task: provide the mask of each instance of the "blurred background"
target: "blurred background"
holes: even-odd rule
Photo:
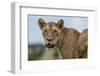
[[[68,27],[73,28],[74,28],[78,30],[80,32],[86,28],[88,28],[88,17],[72,16],[54,16],[38,15],[28,15],[28,59],[29,61],[34,60],[46,60],[59,59],[61,58],[59,52],[57,48],[47,49],[44,44],[44,40],[42,36],[42,32],[39,27],[38,23],[38,19],[41,18],[45,20],[45,22],[56,22],[61,19],[65,20],[64,21],[64,26],[70,28]]]
[[[43,44],[34,44],[32,45],[28,45],[28,60],[48,60],[55,59],[59,59],[60,57],[58,49],[54,48],[47,49]]]

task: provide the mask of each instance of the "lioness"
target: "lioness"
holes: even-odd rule
[[[77,56],[76,44],[80,35],[80,33],[76,30],[73,28],[68,28],[64,27],[64,21],[62,19],[57,22],[58,23],[52,22],[50,22],[46,23],[43,19],[39,19],[38,22],[40,29],[42,30],[43,36],[45,40],[46,47],[50,48],[57,47],[58,47],[62,57],[64,59],[79,58],[77,57],[78,55]]]
[[[88,45],[88,29],[84,29],[86,30],[83,30],[79,37],[77,44],[77,49],[78,57],[81,58],[87,58]]]

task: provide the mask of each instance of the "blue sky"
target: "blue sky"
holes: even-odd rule
[[[83,29],[88,28],[88,17],[73,16],[43,16],[33,15],[29,15],[28,18],[28,43],[30,44],[34,44],[39,43],[43,44],[44,42],[42,35],[42,31],[40,29],[38,25],[38,19],[41,18],[45,20],[47,22],[56,22],[61,19],[65,20],[64,21],[64,27],[67,27],[74,28],[81,32]]]

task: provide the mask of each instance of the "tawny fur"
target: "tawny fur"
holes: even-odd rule
[[[63,59],[80,58],[81,55],[83,55],[78,52],[83,51],[85,50],[83,49],[87,49],[88,42],[87,37],[88,37],[87,34],[87,30],[85,30],[81,33],[76,30],[77,29],[72,28],[68,28],[64,27],[64,22],[63,20],[59,20],[57,23],[53,22],[50,22],[46,23],[43,19],[39,19],[38,24],[39,22],[39,26],[43,33],[43,36],[45,40],[46,45],[47,44],[49,43],[53,45],[54,43],[58,49],[59,47],[59,50]],[[48,41],[47,39],[51,39],[53,41]],[[55,31],[56,29],[56,33]]]
[[[88,29],[87,29],[83,30],[83,31],[80,35],[77,43],[77,47],[78,57],[81,58],[85,58],[83,57],[87,58],[87,54],[88,46]]]
[[[77,58],[77,55],[76,44],[80,34],[78,31],[72,28],[64,28],[63,30],[62,28],[62,33],[63,37],[59,40],[62,40],[57,44],[59,44],[58,47],[63,59],[76,58]]]

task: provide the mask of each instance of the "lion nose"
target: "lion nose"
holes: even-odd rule
[[[52,44],[48,43],[49,46]]]
[[[54,39],[47,39],[47,41],[52,41]]]

